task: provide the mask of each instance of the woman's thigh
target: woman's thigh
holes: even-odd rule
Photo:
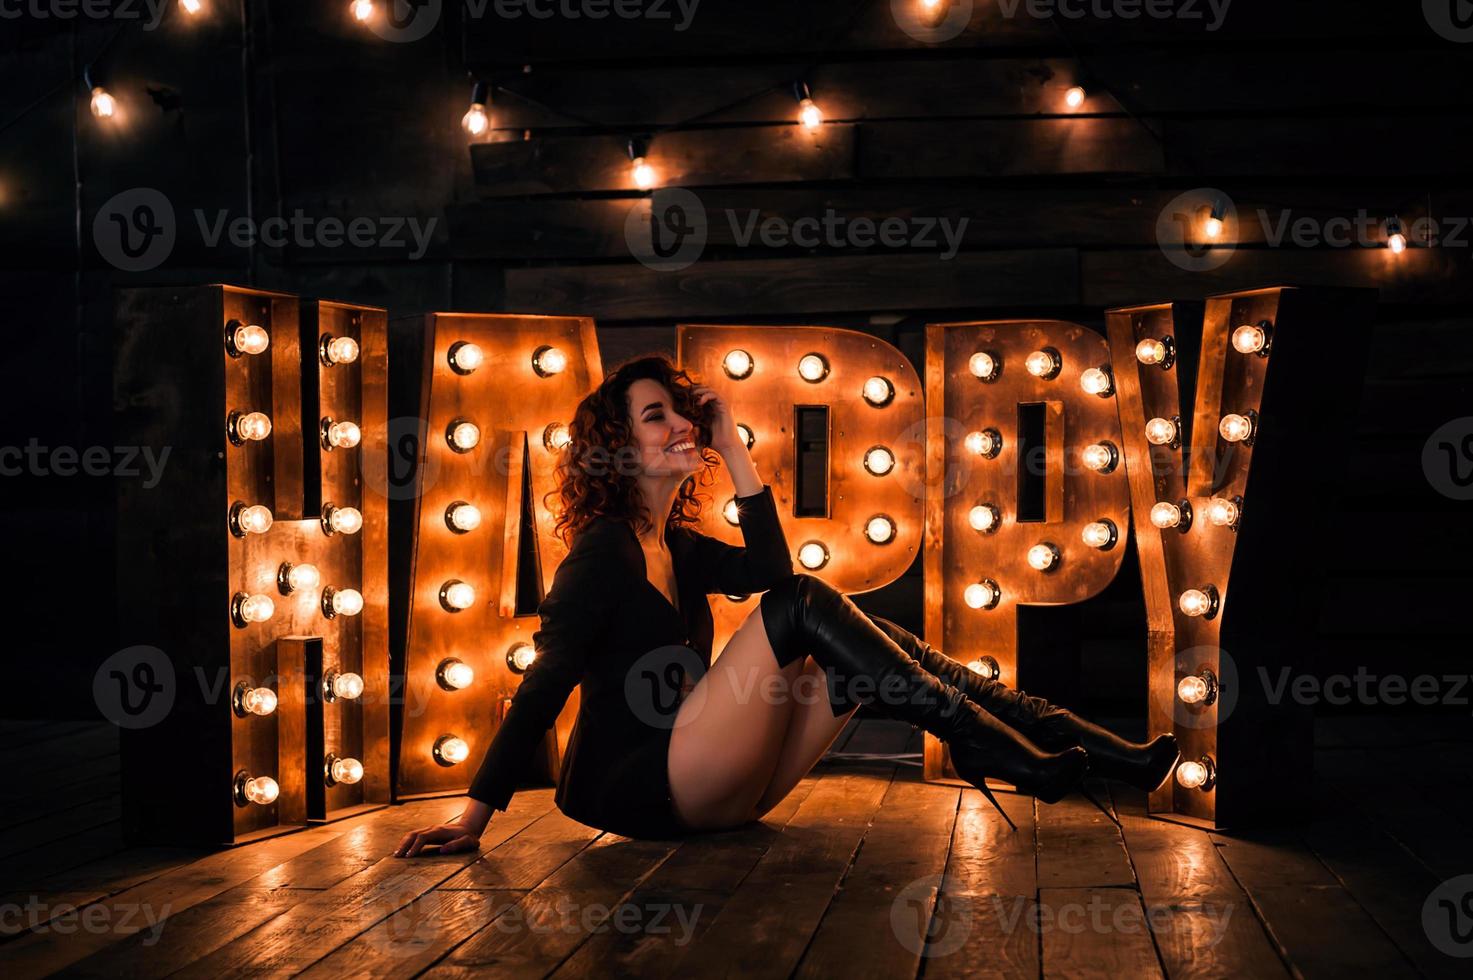
[[[705,828],[735,826],[746,821],[771,780],[793,711],[792,682],[803,673],[806,657],[780,668],[768,641],[759,604],[741,625],[677,709],[669,747],[668,764],[671,792],[677,815],[690,827]]]
[[[842,715],[835,717],[828,701],[824,668],[810,658],[804,657],[805,671],[795,681],[793,687],[794,705],[772,777],[755,807],[752,818],[759,818],[783,800],[823,756],[858,708],[857,704]]]

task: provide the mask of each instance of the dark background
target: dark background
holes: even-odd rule
[[[422,39],[394,42],[351,20],[347,4],[211,0],[195,19],[170,4],[154,30],[146,7],[116,5],[113,18],[0,18],[1,446],[111,447],[111,293],[116,286],[220,281],[388,307],[393,317],[435,310],[593,315],[607,366],[637,351],[672,348],[678,321],[839,325],[875,333],[922,366],[926,321],[1028,316],[1071,319],[1101,330],[1105,308],[1277,284],[1372,285],[1382,290],[1362,408],[1342,420],[1356,432],[1343,483],[1338,501],[1273,501],[1274,507],[1333,508],[1345,532],[1303,595],[1320,606],[1322,672],[1468,673],[1469,504],[1436,492],[1423,469],[1423,446],[1439,425],[1473,413],[1472,228],[1439,247],[1339,248],[1267,243],[1256,215],[1438,217],[1447,232],[1473,215],[1473,171],[1468,165],[1473,48],[1434,31],[1437,3],[1234,0],[1216,31],[1200,19],[1006,15],[995,0],[978,0],[959,37],[929,45],[898,29],[888,1],[781,3],[702,0],[686,31],[670,20],[475,17],[448,3]],[[117,636],[113,623],[114,511],[110,477],[0,476],[0,534],[8,560],[0,715],[91,717],[91,673],[113,650],[148,638]],[[1099,708],[1139,711],[1144,700],[1144,624],[1138,575],[1132,556],[1108,592],[1079,608],[1030,611],[1024,641],[1027,685]],[[688,270],[655,273],[632,259],[625,239],[627,138],[652,135],[651,157],[684,172],[712,217],[711,245]],[[948,262],[927,249],[739,247],[718,212],[729,207],[788,218],[820,214],[970,218],[963,251]],[[404,247],[209,247],[196,229],[194,210],[260,221],[274,215],[436,221],[429,253],[412,259]],[[1157,214],[1179,193],[1220,187],[1237,203],[1241,246],[1220,269],[1190,273],[1167,261],[1156,240]],[[133,187],[162,190],[177,215],[178,239],[166,262],[149,272],[118,272],[98,250],[92,225],[109,200]],[[793,141],[791,79],[807,77],[830,122],[817,153]],[[906,578],[860,603],[918,628],[921,561]],[[476,78],[495,85],[492,133],[474,149],[459,125]],[[81,77],[89,63],[122,107],[113,125],[92,118]],[[1080,113],[1063,107],[1063,90],[1081,82],[1091,94]]]

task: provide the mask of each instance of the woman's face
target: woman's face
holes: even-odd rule
[[[628,391],[632,444],[637,448],[642,471],[649,476],[677,475],[684,476],[698,469],[702,462],[697,441],[699,434],[697,423],[675,412],[669,390],[662,383],[648,379],[639,379],[632,383]]]

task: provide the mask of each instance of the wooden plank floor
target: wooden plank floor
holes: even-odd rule
[[[1423,924],[1423,904],[1442,880],[1472,872],[1470,725],[1465,719],[1336,718],[1319,723],[1316,818],[1300,828],[1239,835],[1212,834],[1145,817],[1144,795],[1114,783],[1091,786],[1121,820],[1119,828],[1079,796],[1049,807],[1007,793],[999,797],[1019,827],[1012,833],[976,790],[920,780],[920,733],[899,722],[853,721],[823,762],[759,825],[682,841],[636,841],[584,827],[554,809],[551,788],[523,789],[487,829],[481,854],[401,860],[387,856],[405,830],[455,814],[458,800],[422,801],[226,851],[123,847],[118,834],[116,733],[101,725],[1,721],[0,962],[6,977],[457,976],[486,972],[496,976],[1025,977],[1466,977],[1468,964],[1436,948]]]

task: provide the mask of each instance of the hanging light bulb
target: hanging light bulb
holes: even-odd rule
[[[1035,545],[1029,549],[1026,556],[1028,564],[1037,571],[1051,571],[1057,567],[1061,558],[1060,550],[1053,543],[1044,542]]]
[[[272,714],[278,706],[278,697],[272,689],[267,687],[255,687],[242,680],[233,690],[232,699],[233,711],[242,718],[248,715],[265,716]]]
[[[1203,227],[1204,233],[1209,239],[1218,239],[1224,231],[1224,220],[1226,209],[1225,204],[1220,198],[1213,203]]]
[[[545,427],[543,435],[544,446],[550,452],[556,453],[570,444],[571,440],[571,435],[566,424],[559,422],[554,422]]]
[[[325,534],[341,533],[348,534],[357,533],[363,527],[363,518],[361,512],[352,507],[339,507],[327,502],[323,508],[321,522]]]
[[[240,807],[246,807],[252,804],[266,806],[276,801],[279,795],[279,787],[276,781],[268,776],[260,776],[252,777],[247,770],[242,769],[235,774],[233,794],[236,805]]]
[[[456,658],[448,658],[440,662],[436,672],[437,683],[444,689],[448,691],[462,690],[470,686],[474,680],[474,670],[470,665]]]
[[[798,559],[801,564],[810,571],[820,569],[826,565],[830,557],[827,548],[819,541],[809,541],[800,546],[798,553]]]
[[[262,594],[249,594],[242,591],[233,594],[231,604],[231,619],[238,628],[244,628],[251,624],[263,622],[271,618],[274,613],[274,603],[270,597]]]
[[[112,95],[102,86],[96,86],[91,89],[90,110],[97,119],[112,119],[116,112],[116,103]]]
[[[188,13],[192,15],[198,14],[202,8],[201,0],[180,0],[180,6]]]
[[[874,544],[885,544],[893,541],[896,535],[896,526],[893,520],[885,515],[875,515],[867,522],[865,531],[866,537]]]
[[[323,613],[326,618],[331,619],[339,615],[349,616],[358,615],[364,607],[364,599],[359,591],[349,588],[340,589],[329,587],[323,590],[322,601]]]
[[[805,82],[800,81],[794,83],[793,92],[795,99],[798,103],[798,121],[802,126],[810,131],[815,131],[822,125],[824,114],[812,98],[809,85]]]
[[[551,377],[564,371],[567,365],[567,358],[565,353],[556,347],[548,345],[542,345],[535,350],[532,357],[532,366],[535,373],[541,377]]]
[[[745,379],[751,375],[754,368],[754,361],[752,357],[747,351],[740,349],[733,349],[726,354],[723,359],[723,369],[730,378],[737,380]]]
[[[655,169],[645,160],[647,141],[642,139],[630,139],[627,145],[627,151],[631,161],[631,179],[635,187],[641,190],[648,190],[654,187],[657,182],[657,175]]]
[[[227,426],[227,436],[234,445],[240,446],[249,441],[262,441],[270,435],[272,427],[271,419],[266,414],[259,412],[242,413],[233,410],[228,417]]]
[[[315,590],[320,584],[321,578],[319,569],[311,563],[294,564],[289,562],[284,562],[279,566],[277,579],[279,591],[286,596],[295,592]]]
[[[474,588],[469,584],[459,580],[453,579],[445,582],[440,589],[439,595],[442,606],[449,612],[458,612],[467,609],[474,605],[476,596]]]
[[[1081,459],[1084,466],[1091,471],[1102,473],[1112,472],[1118,464],[1119,456],[1118,450],[1113,443],[1106,441],[1086,446],[1081,452]]]
[[[1240,441],[1250,446],[1255,432],[1257,417],[1256,412],[1250,410],[1245,414],[1228,414],[1222,417],[1219,426],[1219,433],[1227,441],[1236,443]]]
[[[969,370],[975,377],[984,382],[991,382],[996,381],[999,375],[1000,363],[999,357],[995,353],[978,351],[972,354],[968,363]]]
[[[895,458],[892,452],[883,446],[875,446],[867,450],[863,459],[863,465],[866,471],[876,476],[882,476],[888,474],[893,468],[895,464]]]
[[[894,386],[886,377],[874,376],[865,381],[862,391],[862,395],[865,401],[875,408],[887,406],[893,399],[895,394]]]
[[[1145,427],[1145,432],[1147,440],[1154,445],[1163,445],[1174,446],[1178,444],[1179,434],[1179,417],[1174,417],[1170,419],[1159,417],[1152,418]]]
[[[1081,374],[1081,387],[1086,393],[1109,398],[1114,392],[1113,381],[1107,368],[1096,367],[1087,369]]]
[[[432,749],[432,754],[435,761],[442,766],[453,766],[463,762],[469,757],[469,747],[463,739],[450,734],[445,734],[437,738]]]
[[[447,361],[452,370],[461,375],[468,375],[480,367],[484,362],[484,352],[480,346],[471,342],[459,341],[451,345],[447,353]]]
[[[356,784],[361,780],[364,774],[363,766],[359,760],[352,758],[341,758],[329,753],[324,762],[324,780],[326,785],[331,786],[338,784]]]
[[[373,18],[375,11],[375,5],[373,0],[353,0],[350,7],[351,14],[355,19],[361,23],[366,23]]]
[[[323,417],[320,423],[323,448],[329,451],[338,448],[354,448],[361,442],[361,431],[358,425],[350,421],[340,421],[336,422],[330,417]]]
[[[1081,86],[1076,85],[1069,88],[1065,94],[1065,103],[1071,109],[1077,109],[1084,105],[1086,98],[1086,90]]]
[[[473,93],[471,103],[461,122],[463,130],[470,136],[474,138],[484,135],[490,129],[490,118],[487,112],[486,104],[489,100],[489,86],[484,82],[476,82],[473,87]]]
[[[738,526],[740,522],[740,514],[738,505],[735,496],[728,499],[723,508],[723,516],[730,525]]]
[[[231,357],[236,358],[248,355],[258,355],[265,352],[269,345],[269,334],[263,327],[253,324],[243,324],[236,320],[231,320],[226,329],[226,348]]]
[[[1163,338],[1150,338],[1142,339],[1137,345],[1135,350],[1136,356],[1139,362],[1146,365],[1159,366],[1165,369],[1170,367],[1174,360],[1174,343],[1173,338],[1168,336]]]
[[[1388,247],[1393,254],[1402,254],[1408,246],[1408,240],[1398,219],[1394,217],[1387,220],[1386,226]]]
[[[988,428],[983,430],[970,432],[964,439],[964,445],[971,453],[987,458],[994,458],[999,454],[1002,447],[1002,436],[996,429]]]
[[[1241,514],[1240,507],[1241,498],[1213,497],[1208,503],[1206,512],[1209,522],[1216,526],[1236,528]]]
[[[1187,616],[1211,619],[1215,616],[1218,606],[1218,593],[1216,587],[1209,584],[1197,589],[1187,589],[1179,597],[1178,604],[1180,611]]]
[[[1177,685],[1177,695],[1184,704],[1208,706],[1216,701],[1218,686],[1216,677],[1212,670],[1204,666],[1196,674],[1183,677]]]
[[[323,363],[328,366],[348,364],[356,361],[360,353],[360,346],[354,338],[346,336],[339,336],[325,335],[320,339],[319,348],[319,356]]]
[[[748,426],[738,422],[736,426],[739,435],[743,440],[747,448],[750,449],[754,446],[755,440],[755,436],[753,430]]]
[[[1000,524],[1000,514],[998,508],[989,502],[972,507],[968,516],[970,525],[973,529],[983,533],[993,533]]]
[[[1044,380],[1052,379],[1058,375],[1062,367],[1062,360],[1058,351],[1053,348],[1045,348],[1030,353],[1025,360],[1025,368],[1029,374]]]
[[[1164,530],[1175,527],[1184,532],[1189,529],[1192,519],[1192,510],[1189,500],[1183,499],[1177,503],[1164,501],[1155,503],[1150,510],[1149,519],[1156,528]]]
[[[1215,782],[1215,765],[1210,757],[1205,756],[1198,760],[1189,760],[1181,762],[1178,766],[1176,772],[1176,778],[1180,785],[1188,789],[1198,789],[1207,790],[1211,789]]]
[[[508,652],[507,657],[508,666],[514,673],[524,673],[536,660],[536,650],[531,644],[523,642],[513,645]]]
[[[249,534],[263,534],[273,526],[273,516],[271,510],[263,505],[247,505],[238,501],[232,504],[228,518],[228,524],[233,535],[243,538]]]
[[[1116,524],[1107,517],[1087,524],[1082,530],[1081,539],[1087,546],[1101,550],[1108,550],[1114,546],[1118,539],[1118,529]]]
[[[995,581],[989,578],[976,583],[969,584],[964,591],[964,600],[969,607],[975,609],[990,609],[995,607],[1000,599],[1000,589]]]
[[[353,700],[359,698],[365,690],[365,682],[359,674],[352,672],[340,672],[335,670],[330,672],[323,678],[322,689],[324,700],[330,703],[338,699]]]
[[[445,517],[446,522],[451,531],[458,533],[466,533],[476,529],[481,524],[482,516],[478,508],[467,502],[458,500],[453,502],[447,507]]]
[[[1231,342],[1236,351],[1243,354],[1256,354],[1260,356],[1267,356],[1271,343],[1271,323],[1265,319],[1257,324],[1247,324],[1237,327],[1232,334]]]
[[[468,453],[477,446],[480,440],[480,430],[476,424],[466,419],[458,418],[451,422],[446,431],[447,442],[452,450],[458,453]]]
[[[827,359],[816,353],[809,353],[800,358],[798,365],[798,373],[805,381],[816,383],[826,377],[830,370]]]
[[[1000,675],[1000,666],[995,658],[985,655],[970,661],[967,665],[968,669],[988,680],[997,680]]]

